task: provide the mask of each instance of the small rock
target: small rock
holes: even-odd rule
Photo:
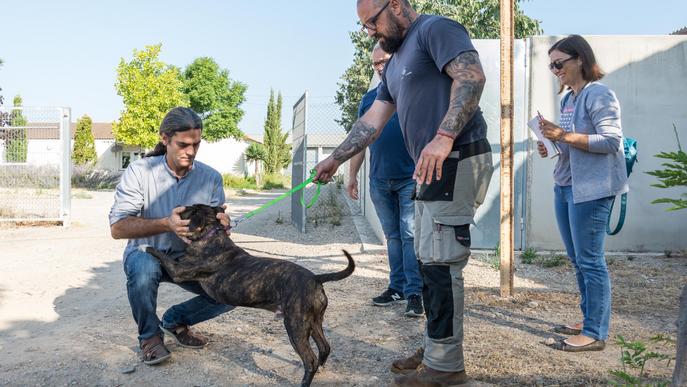
[[[533,308],[537,308],[539,305],[536,301],[532,301],[528,303],[528,307]]]
[[[556,340],[552,337],[550,337],[545,340],[544,344],[549,345],[549,346],[555,344]]]
[[[120,367],[120,372],[123,374],[129,374],[135,372],[136,368],[137,367],[129,365],[121,368]]]

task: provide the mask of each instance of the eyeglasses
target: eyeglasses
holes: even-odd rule
[[[558,70],[561,70],[563,67],[564,63],[570,60],[578,58],[576,56],[572,56],[568,58],[565,58],[567,59],[551,62],[548,66],[551,71],[553,71],[554,69]]]
[[[362,24],[361,31],[363,32],[372,31],[376,31],[376,22],[379,17],[381,14],[387,7],[390,3],[390,0],[386,2],[386,3],[377,13],[368,19],[367,20],[367,21]]]
[[[387,58],[377,61],[373,61],[372,66],[374,67],[372,68],[382,67],[386,65],[386,63],[390,60]]]

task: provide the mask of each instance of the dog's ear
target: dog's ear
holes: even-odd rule
[[[218,206],[214,207],[214,209],[216,214],[223,213],[225,212],[225,210],[223,206]]]
[[[195,206],[185,206],[185,210],[180,213],[180,217],[185,220],[189,219],[192,213],[196,210]]]

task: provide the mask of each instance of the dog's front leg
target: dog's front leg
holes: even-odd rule
[[[197,268],[191,265],[180,262],[166,254],[149,245],[140,245],[138,249],[151,255],[159,260],[162,265],[174,282],[180,282],[193,281],[198,279],[198,272]]]

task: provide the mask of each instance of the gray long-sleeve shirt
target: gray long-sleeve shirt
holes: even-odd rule
[[[168,217],[175,207],[197,204],[205,204],[213,206],[219,206],[225,204],[225,197],[222,177],[216,170],[198,161],[194,161],[192,169],[183,177],[179,179],[173,174],[162,155],[140,159],[130,164],[124,173],[115,191],[114,203],[109,214],[110,226],[130,216],[139,216],[146,219],[155,219]],[[135,239],[130,239],[124,252],[124,257],[136,250],[138,246],[144,244],[172,254],[184,251],[186,244],[172,232],[168,232],[148,237]]]

